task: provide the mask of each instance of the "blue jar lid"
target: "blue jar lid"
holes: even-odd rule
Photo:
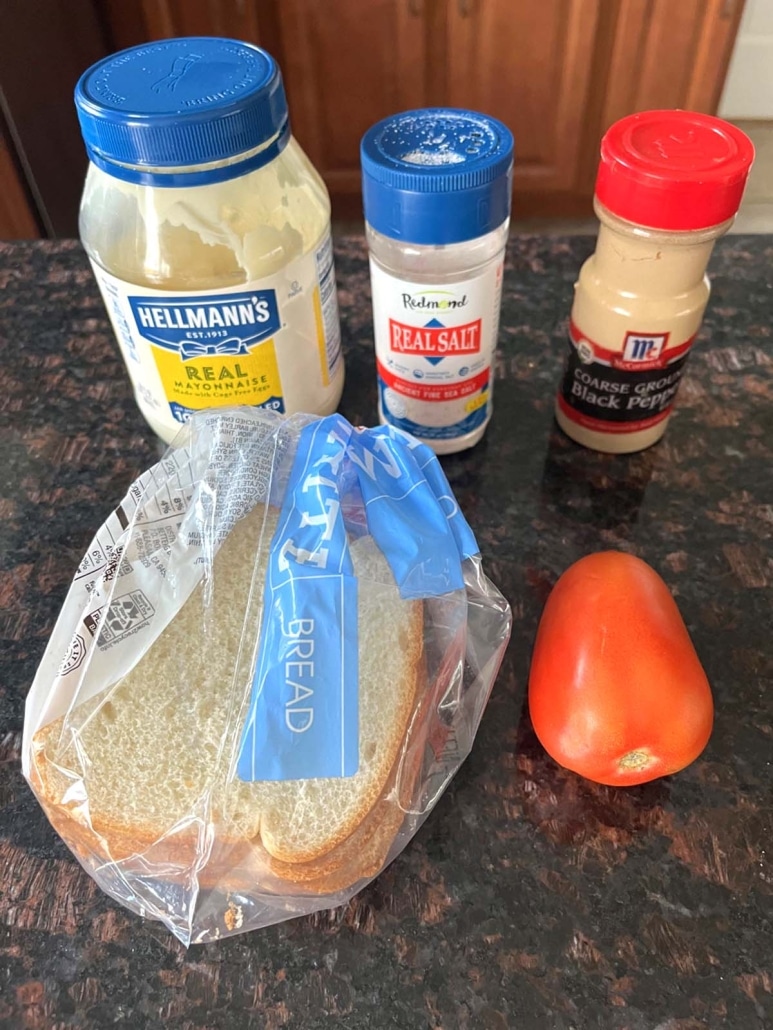
[[[275,59],[258,47],[235,40],[212,37],[186,37],[139,45],[102,59],[86,71],[76,85],[75,101],[83,136],[90,159],[108,173],[128,181],[157,186],[190,186],[226,180],[268,163],[284,148],[290,137],[288,109],[281,73]],[[230,159],[271,142],[268,147],[240,162],[217,168],[191,170],[185,166],[202,165]]]
[[[501,225],[510,214],[514,141],[511,131],[499,120],[472,111],[449,108],[428,108],[401,113],[383,120],[367,131],[361,143],[364,209],[367,222],[380,234],[410,243],[436,245],[460,242],[481,236]]]

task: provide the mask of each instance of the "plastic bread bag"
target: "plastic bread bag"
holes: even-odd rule
[[[282,416],[247,408],[195,414],[179,444],[136,481],[93,540],[75,576],[27,699],[23,745],[24,773],[51,822],[87,871],[109,895],[143,917],[160,920],[185,944],[207,941],[343,904],[406,847],[469,751],[510,636],[509,605],[483,573],[477,545],[432,451],[391,427],[357,430],[341,417]]]

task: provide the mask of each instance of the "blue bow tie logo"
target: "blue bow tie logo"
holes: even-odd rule
[[[249,353],[245,343],[236,336],[222,341],[205,342],[190,340],[183,340],[180,344],[180,354],[183,361],[201,357],[222,356],[236,356],[245,355]]]

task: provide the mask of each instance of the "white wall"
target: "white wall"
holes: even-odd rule
[[[720,116],[730,119],[773,119],[773,0],[746,0],[745,7],[719,108]]]

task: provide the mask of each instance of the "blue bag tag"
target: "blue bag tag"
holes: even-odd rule
[[[237,771],[242,780],[287,780],[353,776],[359,767],[357,588],[340,503],[339,482],[352,427],[336,414],[303,427],[276,531],[272,540],[264,592],[264,609],[250,705],[242,736]]]
[[[433,492],[445,514],[457,544],[462,560],[478,555],[480,551],[474,534],[462,513],[455,498],[441,465],[432,449],[398,428],[389,425],[378,427],[370,431],[377,435],[387,435],[404,443],[411,451],[417,464],[428,481]]]
[[[356,465],[370,532],[389,564],[403,598],[420,598],[439,595],[464,587],[460,552],[448,518],[426,475],[417,462],[410,438],[374,430],[363,430],[352,434],[347,451],[349,459]]]

